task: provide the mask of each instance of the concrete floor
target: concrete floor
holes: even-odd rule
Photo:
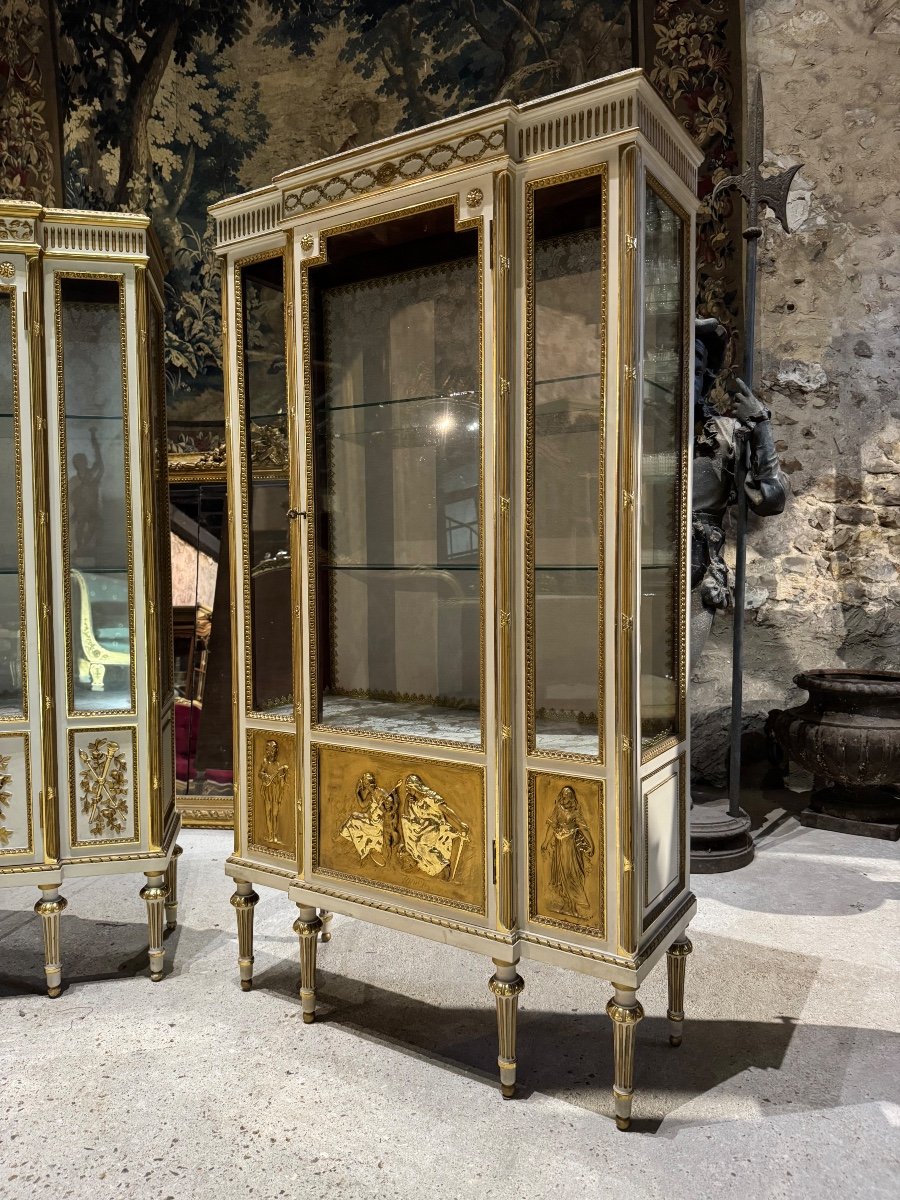
[[[301,1023],[293,906],[280,894],[264,891],[256,913],[256,987],[248,995],[239,991],[230,881],[221,872],[231,835],[209,831],[182,834],[180,929],[167,939],[167,979],[156,985],[147,979],[141,877],[71,881],[61,928],[66,989],[56,1002],[42,995],[41,928],[31,909],[37,889],[0,889],[0,1197],[256,1198],[471,1197],[759,1198],[888,1197],[900,1196],[900,848],[890,843],[802,829],[787,814],[763,830],[755,863],[737,874],[694,878],[700,902],[688,967],[687,1024],[681,1050],[667,1047],[664,968],[659,967],[640,993],[647,1015],[638,1032],[634,1128],[618,1134],[611,1118],[611,1033],[603,1008],[609,989],[576,973],[525,963],[519,1044],[520,1099],[504,1103],[496,1087],[494,1011],[487,987],[490,963],[478,956],[336,917],[333,940],[320,951],[320,1022]]]

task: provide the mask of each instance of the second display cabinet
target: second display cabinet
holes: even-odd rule
[[[226,870],[235,878],[242,982],[251,986],[254,885],[282,887],[298,903],[303,1018],[314,1019],[319,906],[484,953],[494,960],[503,1094],[514,1089],[518,963],[532,957],[595,974],[613,985],[616,1117],[623,1128],[630,1120],[637,987],[668,951],[672,1041],[681,1040],[686,928],[695,907],[687,879],[687,575],[694,220],[698,152],[639,71],[627,73],[535,103],[496,105],[278,176],[272,185],[213,207],[223,268],[229,413],[231,528],[235,578],[236,846]]]

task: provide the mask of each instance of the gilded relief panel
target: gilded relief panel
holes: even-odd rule
[[[296,815],[298,806],[295,760],[295,740],[293,735],[262,729],[254,729],[247,732],[247,748],[248,842],[251,849],[292,862],[297,861]]]
[[[486,820],[484,771],[478,767],[414,759],[397,755],[322,746],[314,748],[313,807],[314,836],[313,870],[360,882],[399,894],[422,898],[483,914],[486,910],[485,859]]]
[[[92,847],[140,840],[139,811],[135,791],[136,769],[136,730],[132,727],[69,730],[70,834],[72,847]]]
[[[0,734],[0,861],[8,856],[30,854],[33,850],[33,841],[28,738],[27,734]]]
[[[529,919],[534,922],[600,938],[605,938],[605,850],[603,781],[528,772],[529,803]]]

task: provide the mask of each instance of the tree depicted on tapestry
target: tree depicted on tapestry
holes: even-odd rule
[[[730,192],[711,198],[716,182],[742,170],[738,146],[740,96],[734,87],[740,71],[740,23],[734,19],[734,7],[725,0],[644,0],[648,13],[648,65],[650,79],[707,156],[700,170],[699,189],[701,204],[697,218],[698,309],[701,315],[719,319],[732,333],[728,350],[732,362],[738,356],[737,338],[741,322],[740,289],[740,216]]]

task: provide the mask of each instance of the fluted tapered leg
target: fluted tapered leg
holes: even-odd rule
[[[42,885],[40,889],[44,896],[34,905],[34,911],[41,917],[44,943],[45,963],[45,970],[48,994],[52,998],[59,996],[61,991],[60,916],[67,906],[67,900],[59,895],[57,886]]]
[[[164,907],[167,896],[166,878],[164,872],[145,872],[147,883],[141,890],[140,895],[147,905],[148,923],[148,953],[150,969],[150,979],[155,982],[161,980],[163,976],[165,950],[163,944],[163,929]]]
[[[516,965],[495,960],[496,971],[489,981],[489,986],[496,999],[499,1050],[498,1057],[502,1094],[504,1098],[511,1098],[515,1095],[516,1072],[516,1044],[518,997],[524,988],[524,980],[517,974]]]
[[[168,893],[165,903],[166,928],[171,931],[175,929],[177,924],[178,892],[178,859],[183,852],[182,847],[176,844],[173,849],[169,865],[166,871],[165,880]]]
[[[316,1000],[316,963],[318,936],[323,927],[323,923],[315,908],[297,904],[300,914],[293,927],[299,938],[300,949],[301,982],[300,993],[303,1021],[310,1024],[315,1020]]]
[[[687,956],[692,952],[692,942],[683,934],[670,947],[667,952],[668,1000],[669,1041],[671,1046],[676,1047],[681,1046],[684,1018],[684,992]]]
[[[322,943],[327,943],[332,939],[331,924],[333,918],[333,914],[325,910],[319,910],[319,916],[322,922],[322,927],[319,939]]]
[[[645,1015],[634,990],[616,988],[614,996],[608,1003],[606,1010],[613,1022],[614,1040],[614,1083],[613,1090],[616,1124],[621,1131],[630,1127],[633,1095],[635,1033],[637,1024]]]
[[[250,881],[236,880],[236,890],[230,901],[236,912],[238,939],[238,956],[241,990],[250,991],[252,986],[254,955],[253,956],[253,934],[254,910],[260,896],[254,892]]]

